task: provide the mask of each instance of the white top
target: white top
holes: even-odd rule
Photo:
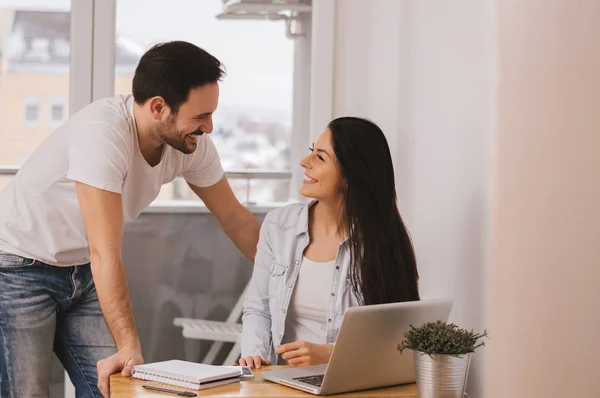
[[[223,172],[215,147],[208,135],[197,136],[197,148],[194,153],[187,155],[165,144],[160,164],[151,167],[141,154],[133,112],[133,96],[118,96],[97,100],[73,115],[69,120],[46,138],[30,156],[0,195],[0,250],[59,266],[82,265],[90,261],[89,249],[83,221],[75,190],[75,181],[122,195],[123,215],[126,223],[134,219],[157,197],[162,185],[171,182],[178,176],[183,176],[187,182],[200,187],[212,186],[222,178]]]
[[[327,309],[332,283],[335,261],[327,262],[314,262],[304,256],[291,299],[287,315],[284,335],[282,343],[287,343],[300,340],[318,344],[326,344]]]

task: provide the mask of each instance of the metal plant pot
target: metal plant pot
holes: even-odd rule
[[[414,358],[418,396],[420,398],[463,398],[465,392],[471,353],[456,357],[448,355],[436,354],[431,356],[415,351]]]

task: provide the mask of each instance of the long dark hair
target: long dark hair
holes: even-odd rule
[[[338,161],[344,193],[343,214],[347,229],[351,259],[351,277],[353,288],[359,293],[365,305],[419,300],[418,285],[418,274],[415,256],[411,240],[397,208],[395,182],[392,159],[387,141],[381,129],[371,121],[353,117],[342,117],[331,121],[328,127],[332,134],[332,145]]]

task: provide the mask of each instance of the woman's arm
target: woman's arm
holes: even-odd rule
[[[271,273],[272,252],[268,228],[268,214],[261,227],[255,260],[253,275],[245,298],[242,320],[243,324],[243,329],[241,343],[241,353],[242,359],[249,357],[259,357],[263,360],[268,360],[271,353],[271,344],[272,339],[271,332],[271,319],[269,307],[269,280]]]
[[[297,341],[285,344],[278,347],[275,354],[279,355],[291,365],[300,366],[306,366],[324,364],[328,363],[334,347],[334,344],[316,344],[303,341]]]

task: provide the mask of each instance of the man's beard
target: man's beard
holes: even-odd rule
[[[191,133],[187,134],[181,138],[171,138],[178,135],[174,122],[171,118],[163,123],[159,123],[156,128],[156,130],[160,138],[168,145],[176,149],[185,154],[190,154],[194,152],[196,148],[190,148],[188,145],[186,140],[188,136],[193,135],[202,135],[203,131],[197,130]]]

